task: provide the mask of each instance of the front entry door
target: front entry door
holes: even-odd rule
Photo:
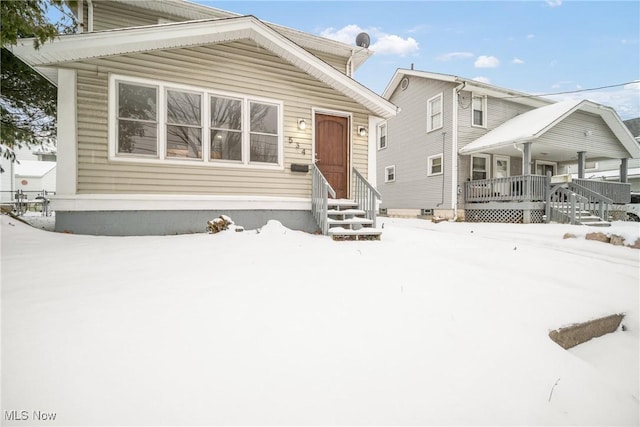
[[[320,114],[316,114],[315,119],[315,159],[317,167],[327,180],[336,193],[336,198],[348,198],[348,180],[349,152],[348,148],[349,124],[349,119],[345,117]]]

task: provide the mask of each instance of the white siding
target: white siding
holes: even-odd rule
[[[312,125],[304,131],[297,130],[297,118],[303,118],[311,124],[311,108],[319,108],[353,113],[353,130],[359,125],[367,126],[369,112],[363,107],[252,42],[247,41],[185,49],[144,53],[93,60],[68,66],[78,69],[78,193],[128,193],[265,195],[295,197],[309,197],[311,189],[311,174],[291,173],[290,163],[310,164],[312,160]],[[284,170],[268,170],[220,167],[198,164],[191,166],[177,165],[110,162],[107,157],[108,143],[108,125],[107,120],[108,102],[107,89],[109,73],[155,79],[209,89],[280,100],[284,105]],[[367,137],[358,137],[354,131],[351,136],[352,142],[353,165],[366,176],[368,151]],[[289,137],[293,138],[294,144],[288,143]]]

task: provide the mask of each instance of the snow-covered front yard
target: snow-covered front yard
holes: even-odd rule
[[[2,425],[635,425],[639,425],[639,308],[640,250],[584,240],[587,227],[561,225],[469,224],[385,218],[382,241],[334,242],[330,238],[289,230],[274,221],[257,231],[153,237],[99,237],[53,233],[30,227],[2,214]],[[625,313],[624,329],[565,351],[547,336],[551,329],[615,313]],[[631,239],[639,236],[638,223],[618,223],[597,231],[617,232]],[[44,413],[55,414],[55,421],[33,419]],[[562,239],[564,232],[573,232],[578,238]]]

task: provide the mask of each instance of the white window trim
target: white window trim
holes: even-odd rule
[[[475,180],[473,178],[473,158],[476,157],[483,158],[486,160],[486,164],[485,162],[487,168],[486,173],[486,178],[484,179],[490,179],[491,175],[491,160],[490,155],[486,154],[473,154],[470,158],[470,174],[469,176],[471,180]]]
[[[377,125],[376,130],[376,139],[377,149],[380,150],[386,149],[388,146],[388,128],[387,123],[386,121]],[[381,129],[384,128],[385,130],[385,145],[381,147],[380,141]]]
[[[396,178],[396,174],[395,165],[393,165],[385,167],[385,173],[384,175],[385,183],[395,182]],[[391,171],[389,170],[393,170],[393,179],[389,180],[388,177],[389,176],[388,171]]]
[[[444,171],[443,158],[444,158],[443,153],[439,153],[439,154],[427,157],[427,176],[434,176],[443,175]],[[433,167],[432,160],[437,158],[440,158],[441,161],[440,166],[441,171],[437,173],[433,173],[432,168]]]
[[[213,167],[224,167],[252,169],[284,170],[284,105],[282,101],[224,91],[214,91],[200,87],[159,80],[115,74],[109,74],[108,101],[108,160],[112,162],[172,165],[193,165]],[[158,156],[153,158],[133,155],[125,156],[116,154],[117,140],[117,81],[158,87],[157,113],[159,122],[158,129]],[[203,159],[183,159],[165,158],[166,148],[166,100],[165,96],[167,88],[202,94],[202,100],[204,104],[202,110],[203,117],[202,128]],[[237,98],[243,101],[243,145],[242,162],[209,159],[210,136],[208,119],[210,115],[210,105],[209,99],[211,95]],[[278,106],[278,164],[250,162],[248,149],[249,145],[249,123],[248,110],[249,102],[258,102]]]
[[[538,174],[537,173],[537,169],[538,165],[552,165],[554,170],[553,175],[557,175],[558,163],[556,162],[541,160],[535,160],[534,165],[534,173]]]
[[[444,123],[444,113],[443,96],[442,92],[437,95],[427,100],[427,125],[426,129],[428,133],[442,128]],[[433,112],[432,111],[432,105],[433,101],[437,100],[439,98],[440,100],[440,116],[441,114],[440,126],[432,128],[431,125],[432,120],[431,120]]]
[[[487,109],[487,95],[477,95],[472,93],[471,100],[471,126],[479,128],[487,128],[487,118],[488,114]],[[474,123],[474,117],[473,102],[474,98],[482,98],[483,123],[482,125],[478,125]]]

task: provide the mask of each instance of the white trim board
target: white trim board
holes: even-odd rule
[[[51,205],[53,210],[60,211],[130,211],[199,210],[290,210],[311,211],[311,199],[305,198],[286,198],[263,196],[222,196],[200,195],[169,195],[127,194],[123,195],[117,194],[83,194],[73,196],[57,195],[51,197]]]

